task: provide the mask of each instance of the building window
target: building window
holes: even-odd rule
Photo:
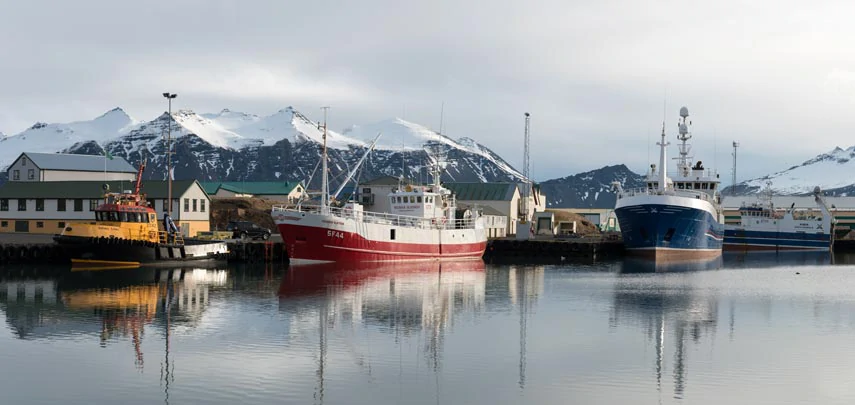
[[[61,221],[59,222],[58,223],[58,228],[64,228],[66,224],[65,222]]]
[[[206,210],[206,201],[205,199],[201,199],[200,202],[200,210],[201,212],[205,212]]]
[[[44,211],[44,199],[36,199],[35,201],[36,207],[36,211]]]
[[[97,208],[99,204],[99,200],[95,199],[89,201],[89,211],[95,211]]]
[[[197,199],[193,199],[192,202],[192,210],[193,212],[197,212]]]
[[[0,227],[4,228],[8,227],[8,221],[0,221]]]
[[[63,212],[66,211],[66,199],[58,199],[57,202],[57,211]]]
[[[167,212],[168,204],[168,200],[164,199],[163,201],[162,199],[162,210],[163,212]]]
[[[36,224],[36,228],[44,228],[44,222],[42,221],[37,221]]]
[[[8,211],[9,209],[9,200],[7,199],[0,199],[0,211]]]
[[[33,180],[35,179],[34,170],[35,169],[29,169],[28,172],[28,180]]]
[[[13,170],[13,180],[20,180],[20,171],[18,170]]]
[[[26,211],[27,208],[26,199],[18,199],[18,211]]]
[[[82,212],[83,210],[83,199],[74,199],[74,211],[77,212]]]
[[[370,194],[371,192],[371,188],[363,188],[363,193],[366,194]],[[299,193],[299,190],[298,191]]]
[[[21,162],[21,166],[26,166],[27,164],[27,157],[22,157]]]
[[[184,201],[184,212],[189,212],[189,198],[185,198]]]

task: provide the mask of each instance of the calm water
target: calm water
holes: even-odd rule
[[[850,258],[800,254],[792,256],[729,257],[708,263],[661,266],[635,261],[549,266],[509,266],[462,263],[338,268],[334,267],[193,269],[170,274],[159,270],[105,272],[35,280],[4,279],[0,284],[0,310],[5,321],[0,329],[0,390],[4,403],[129,403],[460,404],[589,404],[616,403],[657,404],[855,403],[855,338],[855,269]]]

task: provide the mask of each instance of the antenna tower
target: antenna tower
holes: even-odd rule
[[[736,177],[737,149],[739,146],[739,142],[733,141],[732,145],[733,147],[733,154],[732,152],[733,159],[732,176],[731,191],[731,195],[735,195],[736,191],[735,189],[736,181]]]
[[[526,112],[524,113],[525,119],[524,140],[523,175],[524,179],[523,202],[523,208],[522,212],[523,220],[526,223],[529,219],[529,200],[531,196],[530,163],[530,113]]]

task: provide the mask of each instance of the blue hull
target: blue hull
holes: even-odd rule
[[[683,251],[688,254],[694,251],[721,251],[724,237],[724,225],[720,223],[707,211],[689,207],[670,205],[646,204],[617,208],[615,212],[618,219],[626,249],[633,250],[644,250]]]
[[[744,251],[755,250],[805,250],[828,251],[831,245],[831,234],[816,233],[812,234],[808,233],[788,232],[754,231],[739,229],[726,229],[724,242],[725,244],[725,250],[740,250]]]

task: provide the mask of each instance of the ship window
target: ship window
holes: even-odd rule
[[[0,199],[0,211],[8,211],[9,209],[9,200],[7,199]]]
[[[694,189],[700,189],[700,183],[694,183]]]
[[[82,212],[83,210],[83,199],[74,199],[74,211],[77,212]]]
[[[113,211],[114,212],[109,212],[109,220],[114,222],[118,222],[119,221],[119,217],[117,212]]]
[[[417,198],[417,203],[422,203],[422,198],[423,197],[419,196]]]
[[[151,213],[149,215],[149,222],[155,222],[155,215]]]
[[[715,190],[716,186],[716,184],[715,183],[711,183],[709,187],[710,187],[710,190]]]
[[[706,190],[707,188],[708,190],[708,183],[702,183],[702,189]]]
[[[128,217],[128,213],[124,212],[121,212],[120,215],[120,221],[123,222],[129,222]]]
[[[36,204],[36,211],[44,211],[44,199],[37,199],[35,200]]]
[[[391,229],[390,232],[390,240],[395,240],[395,238],[396,234],[395,229]]]
[[[57,211],[63,212],[66,211],[66,199],[58,199],[57,202]]]
[[[402,198],[399,196],[397,196],[397,203],[401,203],[402,202]]]
[[[666,233],[663,239],[664,241],[669,242],[670,242],[675,232],[675,228],[669,228]]]

